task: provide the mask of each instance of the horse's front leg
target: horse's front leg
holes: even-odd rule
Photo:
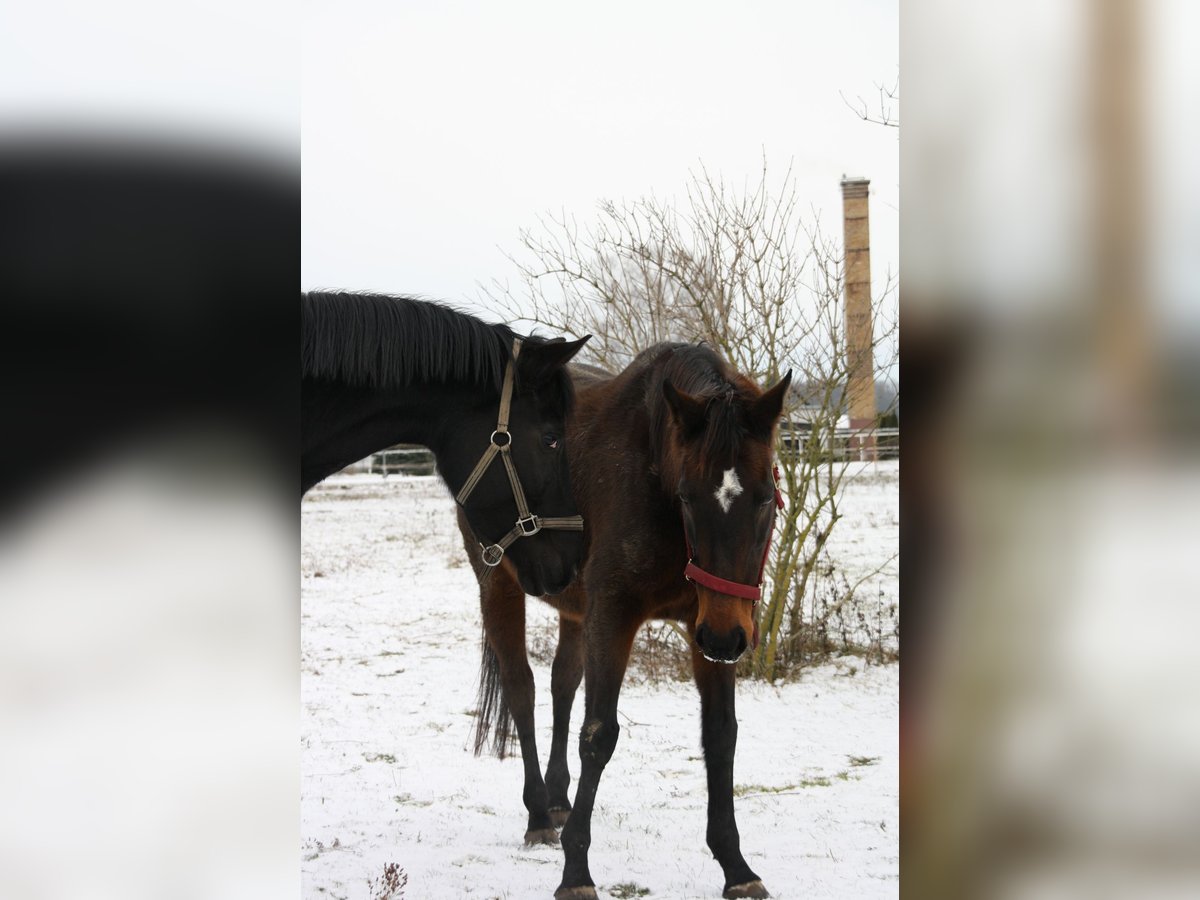
[[[551,749],[545,777],[545,781],[549,796],[550,816],[554,826],[563,827],[572,808],[569,798],[570,775],[567,754],[568,739],[570,731],[570,717],[574,699],[583,674],[582,624],[560,615],[558,644],[552,670],[553,728]]]
[[[692,640],[692,656],[694,676],[701,697],[702,735],[708,786],[708,807],[707,844],[724,871],[725,881],[723,898],[765,898],[770,896],[758,875],[750,869],[740,850],[740,838],[735,819],[733,799],[733,767],[738,727],[735,714],[735,666],[706,660]]]
[[[584,627],[585,659],[585,714],[579,742],[581,769],[574,805],[561,835],[565,859],[562,882],[555,893],[555,900],[596,900],[595,882],[589,873],[588,852],[591,840],[590,823],[600,778],[615,749],[620,729],[617,719],[617,702],[630,651],[640,620],[622,615],[606,598],[595,597],[589,607],[588,619]]]
[[[558,836],[549,814],[547,789],[541,775],[535,736],[535,721],[534,710],[535,686],[527,655],[525,627],[525,595],[513,578],[503,571],[497,571],[486,586],[483,604],[483,615],[486,638],[493,651],[499,670],[504,696],[518,736],[524,771],[523,800],[528,812],[527,829],[524,838],[526,844],[558,843]]]

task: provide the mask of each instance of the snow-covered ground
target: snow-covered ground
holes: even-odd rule
[[[448,493],[435,478],[334,477],[312,491],[302,505],[302,872],[304,897],[372,898],[389,862],[407,873],[406,900],[445,898],[550,898],[561,877],[561,850],[550,846],[525,847],[521,763],[470,754],[479,652],[477,585],[464,557]],[[776,898],[886,898],[898,895],[898,668],[846,660],[806,671],[797,682],[774,687],[753,683],[738,685],[739,742],[735,776],[743,853]],[[592,830],[591,866],[601,897],[714,898],[721,896],[722,872],[704,845],[706,796],[697,697],[691,684],[627,684],[620,701],[621,738],[601,784]],[[866,467],[849,487],[832,552],[848,570],[868,570],[891,557],[898,543],[898,467],[894,462]],[[544,770],[551,723],[548,667],[536,665],[540,762]],[[552,616],[551,610],[530,599],[530,628]],[[574,709],[572,730],[579,728],[582,689]],[[579,772],[572,741],[572,777]]]

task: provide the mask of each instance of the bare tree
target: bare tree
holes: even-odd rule
[[[618,372],[642,349],[664,340],[708,341],[742,372],[767,385],[792,368],[794,377],[777,448],[782,488],[789,501],[780,515],[759,611],[761,642],[745,664],[754,675],[773,679],[798,658],[801,628],[812,620],[804,605],[829,538],[840,517],[839,498],[852,459],[834,451],[851,359],[844,342],[842,249],[822,232],[818,216],[801,216],[795,181],[789,168],[774,188],[765,160],[758,184],[738,192],[703,168],[690,177],[684,199],[676,204],[649,197],[630,202],[601,202],[596,222],[583,226],[566,216],[548,217],[521,233],[522,256],[511,256],[519,275],[519,288],[493,283],[486,296],[510,315],[574,336],[594,334],[586,349],[593,362]],[[876,329],[873,363],[879,371],[891,367],[895,357],[894,278],[889,275],[885,290],[874,300]]]

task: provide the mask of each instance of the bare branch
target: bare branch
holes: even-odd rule
[[[853,104],[840,90],[839,93],[845,105],[857,116],[864,121],[881,126],[899,128],[899,116],[895,109],[899,101],[899,78],[890,87],[877,82],[878,98],[878,112],[872,111],[865,100],[860,95]]]

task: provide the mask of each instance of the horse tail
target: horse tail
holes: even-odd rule
[[[491,731],[492,752],[501,759],[507,756],[512,742],[513,720],[503,689],[499,660],[485,633],[481,642],[481,659],[474,750],[476,757],[482,754]]]

